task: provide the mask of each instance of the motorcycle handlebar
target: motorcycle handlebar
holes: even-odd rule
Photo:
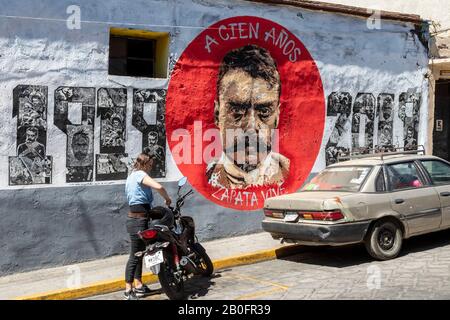
[[[193,190],[192,189],[190,190],[185,194],[183,196],[179,196],[177,200],[176,201],[177,206],[176,207],[172,206],[169,205],[168,207],[170,210],[175,211],[177,209],[179,209],[178,206],[179,203],[183,201],[184,201],[185,198],[193,193]]]
[[[193,191],[191,188],[186,194],[182,196],[183,199],[189,195],[193,193]]]

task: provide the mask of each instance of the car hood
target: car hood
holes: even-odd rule
[[[341,209],[343,205],[340,199],[355,194],[350,192],[336,192],[314,191],[307,191],[303,192],[300,192],[278,196],[266,199],[264,203],[264,208],[270,209],[297,210],[312,210],[317,211],[328,210]]]

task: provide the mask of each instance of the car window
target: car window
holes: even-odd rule
[[[390,184],[393,190],[397,190],[413,188],[418,188],[423,186],[423,182],[420,177],[420,175],[417,168],[413,162],[406,162],[402,163],[387,165],[387,173]]]
[[[358,191],[371,169],[371,167],[353,166],[343,166],[341,167],[334,167],[325,169],[316,176],[307,184],[302,189],[302,191],[349,191],[354,192]]]
[[[441,185],[450,184],[450,166],[447,164],[441,161],[435,160],[422,160],[421,162],[429,174],[434,184],[439,185]]]
[[[376,180],[375,185],[376,183],[376,191],[378,192],[382,192],[386,191],[386,188],[384,174],[383,169],[381,169],[378,174]]]

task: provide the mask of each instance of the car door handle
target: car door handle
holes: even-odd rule
[[[395,199],[395,203],[397,204],[401,204],[404,203],[404,199]]]
[[[440,195],[444,197],[450,196],[450,192],[441,192]]]

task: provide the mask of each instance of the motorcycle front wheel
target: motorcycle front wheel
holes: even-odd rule
[[[184,291],[184,284],[183,280],[181,276],[179,278],[175,276],[176,269],[173,260],[173,256],[166,251],[164,253],[164,261],[161,265],[160,271],[158,275],[159,281],[161,285],[163,292],[167,295],[170,300],[182,300],[185,294]]]

